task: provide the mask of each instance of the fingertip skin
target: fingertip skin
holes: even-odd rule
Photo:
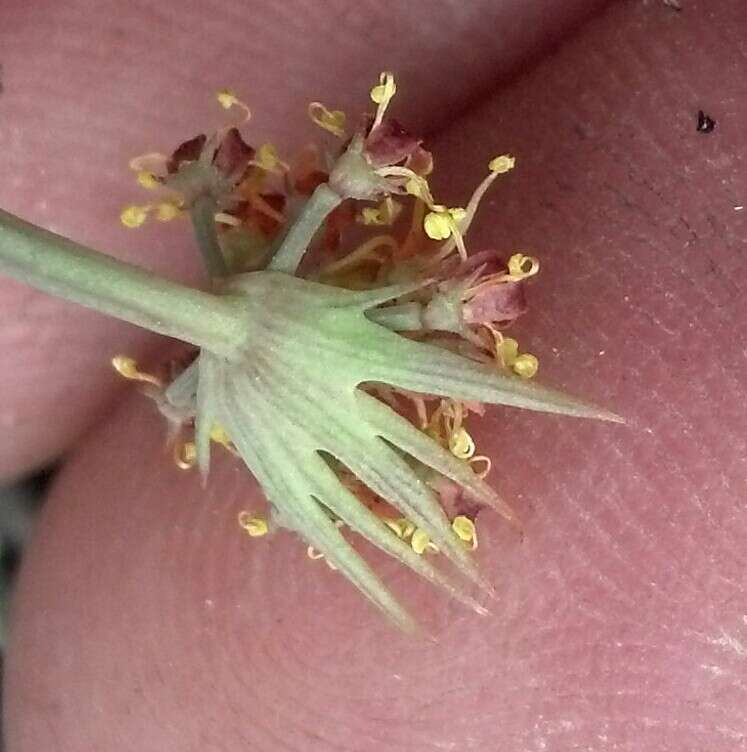
[[[291,535],[249,541],[235,525],[238,510],[260,508],[255,485],[224,456],[208,488],[169,467],[157,417],[134,395],[71,459],[49,501],[24,566],[17,596],[3,695],[9,751],[149,748],[163,750],[221,749],[386,750],[584,749],[629,752],[695,752],[740,749],[747,724],[745,683],[744,464],[747,416],[741,407],[747,383],[740,338],[745,309],[744,201],[747,106],[747,64],[742,36],[747,9],[741,0],[705,4],[683,1],[679,14],[662,3],[617,3],[546,59],[438,136],[436,165],[447,176],[435,194],[451,205],[470,192],[495,153],[514,153],[517,168],[497,185],[469,243],[522,251],[541,257],[542,273],[529,290],[529,311],[511,333],[540,359],[540,378],[623,414],[628,427],[495,410],[473,429],[478,451],[494,458],[493,480],[524,522],[522,537],[492,514],[480,514],[478,558],[499,594],[489,617],[474,616],[372,554],[376,570],[437,638],[434,642],[397,636],[335,573],[311,561]],[[718,123],[710,134],[696,131],[698,108]]]

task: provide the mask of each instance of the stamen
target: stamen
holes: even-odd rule
[[[426,551],[437,552],[439,550],[435,543],[432,542],[427,532],[420,528],[416,528],[412,533],[410,541],[410,544],[413,550],[419,555],[423,555]]]
[[[379,84],[373,87],[370,92],[371,100],[378,105],[376,113],[371,129],[371,132],[380,125],[391,100],[394,96],[396,92],[396,85],[393,74],[389,72],[381,72],[379,79]]]
[[[180,445],[176,444],[174,447],[174,461],[178,468],[184,470],[189,470],[193,468],[196,462],[197,456],[195,442],[189,441]]]
[[[535,275],[539,272],[540,266],[539,260],[533,257],[518,253],[510,257],[508,263],[508,278],[512,281],[519,281]]]
[[[182,214],[182,210],[179,205],[171,202],[162,202],[156,205],[156,218],[158,221],[165,222],[171,221]]]
[[[308,112],[309,116],[314,123],[325,130],[340,138],[345,137],[345,130],[346,118],[345,113],[339,110],[330,111],[321,102],[311,102],[308,107]]]
[[[154,375],[139,371],[137,367],[137,363],[133,358],[123,355],[117,355],[111,360],[112,365],[117,372],[126,379],[149,383],[159,388],[163,387],[162,381]]]
[[[484,480],[490,472],[493,463],[489,457],[482,455],[476,455],[468,460],[469,464],[474,466],[475,464],[484,463],[485,467],[480,471],[474,471],[477,476],[481,479]]]
[[[459,230],[462,236],[466,234],[473,220],[480,202],[488,189],[498,176],[507,172],[514,167],[515,159],[508,155],[502,155],[490,161],[489,168],[490,172],[476,188],[466,207],[466,212],[459,225]],[[453,249],[458,246],[458,236],[449,239],[444,245],[434,260],[434,262],[440,261],[449,256]]]
[[[474,441],[468,432],[464,428],[460,428],[449,437],[449,449],[457,458],[466,460],[471,458],[475,452],[475,445]]]
[[[490,171],[497,174],[504,174],[514,168],[515,164],[515,158],[510,155],[501,155],[494,158],[490,161],[488,166]]]
[[[512,370],[518,375],[525,379],[529,379],[536,375],[539,365],[537,357],[529,353],[524,353],[518,356],[512,366]]]
[[[153,172],[146,170],[139,170],[136,175],[137,182],[145,189],[152,190],[162,185]]]
[[[401,205],[388,196],[377,207],[364,207],[356,218],[359,223],[367,226],[374,225],[380,225],[388,226],[392,225],[401,212]]]
[[[381,235],[370,239],[363,243],[353,251],[342,258],[323,267],[319,273],[319,277],[328,277],[355,266],[373,256],[375,251],[380,248],[389,248],[395,253],[399,247],[393,236],[389,235]]]
[[[145,154],[139,155],[131,159],[128,164],[129,168],[137,173],[146,172],[153,174],[166,173],[166,165],[169,160],[167,156],[158,152],[151,152]]]
[[[459,539],[468,544],[471,550],[475,550],[478,546],[476,527],[473,521],[464,515],[459,515],[453,519],[451,527]]]
[[[415,532],[415,525],[406,518],[399,518],[397,519],[384,519],[384,523],[401,539],[406,540]]]
[[[276,147],[270,143],[266,143],[258,149],[254,160],[249,163],[265,171],[280,174],[287,172],[291,169],[288,164],[280,159]]]
[[[238,523],[241,528],[244,529],[249,537],[261,537],[265,535],[269,532],[269,527],[265,518],[258,515],[253,515],[246,511],[241,511],[238,516]]]
[[[147,216],[152,207],[149,205],[129,205],[122,210],[120,214],[120,220],[123,225],[132,229],[137,228],[143,225],[147,218]]]
[[[235,93],[228,89],[223,89],[216,92],[216,97],[221,107],[227,110],[236,107],[244,111],[244,117],[239,124],[240,125],[248,121],[251,117],[251,111],[249,107],[237,97]]]

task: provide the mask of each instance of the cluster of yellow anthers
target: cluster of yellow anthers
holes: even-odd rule
[[[472,221],[480,201],[491,184],[500,175],[506,173],[515,167],[515,158],[509,155],[500,155],[488,163],[489,174],[478,186],[466,207],[449,207],[435,202],[427,178],[432,169],[432,164],[419,174],[404,165],[385,166],[374,170],[379,176],[399,178],[405,181],[405,192],[423,202],[428,209],[422,220],[424,232],[429,238],[439,241],[448,241],[439,257],[447,257],[456,247],[463,260],[467,258],[464,236]],[[316,124],[339,138],[347,138],[345,113],[338,110],[329,111],[321,102],[312,102],[309,106],[309,115]],[[396,85],[392,73],[385,72],[380,75],[380,82],[370,90],[370,98],[378,106],[370,131],[381,124],[387,109],[396,92]],[[364,224],[390,224],[396,216],[396,203],[388,198],[380,207],[363,209],[360,220]]]
[[[411,522],[405,518],[384,518],[384,524],[399,538],[408,542],[415,553],[422,555],[429,553],[438,553],[438,548],[425,531],[417,527]],[[478,545],[477,531],[474,521],[465,515],[459,515],[454,517],[451,524],[452,529],[461,541],[472,550],[476,549]],[[263,516],[243,510],[238,514],[238,523],[248,536],[253,538],[262,537],[269,533],[269,524]],[[307,557],[313,560],[324,559],[330,568],[335,569],[334,565],[326,559],[324,555],[312,546],[307,546]],[[345,527],[341,521],[337,521],[335,525],[339,528]]]

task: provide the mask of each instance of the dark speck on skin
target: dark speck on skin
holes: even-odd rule
[[[703,110],[699,110],[697,117],[697,126],[696,128],[698,132],[707,134],[712,132],[716,126],[716,121],[705,113]]]

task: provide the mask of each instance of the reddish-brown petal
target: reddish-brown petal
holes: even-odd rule
[[[404,129],[399,122],[393,119],[385,119],[375,128],[369,132],[365,140],[365,150],[371,164],[375,167],[398,164],[412,155],[420,147],[421,140],[413,136]]]
[[[198,159],[207,140],[205,134],[201,134],[180,144],[172,154],[167,163],[167,171],[171,174],[177,172],[181,165],[185,162],[194,161]]]
[[[246,171],[249,161],[253,158],[255,151],[252,147],[245,143],[237,128],[231,128],[222,139],[213,159],[213,164],[220,173],[237,184]]]
[[[506,323],[512,321],[525,312],[527,308],[523,282],[498,282],[488,286],[478,292],[468,301],[463,306],[463,317],[466,324],[500,323]]]

